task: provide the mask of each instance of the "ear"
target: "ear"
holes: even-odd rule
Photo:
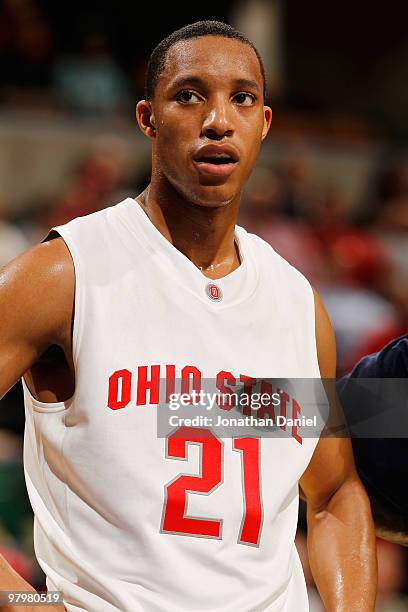
[[[146,100],[142,100],[137,103],[136,109],[136,118],[139,126],[141,130],[148,138],[153,139],[156,137],[155,119],[152,107],[150,102]]]
[[[268,106],[264,105],[264,124],[262,132],[262,141],[265,139],[269,131],[272,120],[272,109]]]

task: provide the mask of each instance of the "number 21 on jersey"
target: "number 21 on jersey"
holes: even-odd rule
[[[222,517],[217,519],[190,517],[185,515],[187,500],[187,493],[195,493],[209,495],[222,483],[224,452],[229,452],[224,446],[224,442],[213,434],[209,429],[180,427],[166,439],[166,454],[169,459],[187,459],[189,444],[199,444],[201,448],[200,476],[181,474],[165,485],[165,495],[161,531],[167,533],[220,539],[222,535]],[[232,450],[240,453],[243,486],[244,510],[240,528],[237,526],[239,544],[259,545],[263,515],[261,499],[260,468],[260,438],[232,438]]]

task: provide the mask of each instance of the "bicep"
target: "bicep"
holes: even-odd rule
[[[334,334],[330,320],[318,293],[314,290],[315,304],[315,323],[317,351],[320,371],[330,408],[330,420],[324,432],[317,445],[311,461],[300,481],[301,490],[308,503],[317,508],[325,504],[334,492],[348,479],[355,476],[354,462],[350,438],[342,437],[330,433],[330,427],[339,427],[344,437],[342,412],[338,402],[335,385],[336,365],[336,347]]]
[[[68,320],[70,307],[74,290],[74,273],[71,259],[66,246],[60,238],[49,243],[37,245],[16,258],[0,271],[0,397],[2,397],[37,360],[47,347],[57,342]]]

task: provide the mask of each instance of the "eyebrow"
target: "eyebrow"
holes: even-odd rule
[[[200,77],[193,75],[187,75],[176,78],[171,84],[171,89],[179,89],[179,88],[191,86],[206,89],[206,81]],[[233,80],[233,89],[254,89],[260,91],[261,89],[259,85],[256,81],[249,79],[242,78]]]
[[[259,85],[256,81],[249,79],[238,79],[234,80],[234,88],[241,89],[255,89],[259,91],[261,89]]]

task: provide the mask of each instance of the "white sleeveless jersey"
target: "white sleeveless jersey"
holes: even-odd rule
[[[298,482],[313,454],[318,439],[295,436],[259,439],[210,438],[200,441],[192,434],[182,442],[157,436],[158,378],[174,385],[180,380],[219,379],[230,385],[247,377],[320,377],[316,348],[313,292],[307,280],[262,240],[237,226],[236,235],[242,262],[234,272],[213,282],[162,236],[135,201],[129,197],[121,203],[55,228],[65,241],[73,258],[76,279],[73,345],[76,381],[75,395],[66,402],[44,403],[33,398],[24,383],[26,422],[24,456],[27,487],[34,513],[35,551],[50,590],[61,590],[68,612],[242,612],[271,611],[303,612],[309,608],[302,568],[294,545],[298,508]]]

